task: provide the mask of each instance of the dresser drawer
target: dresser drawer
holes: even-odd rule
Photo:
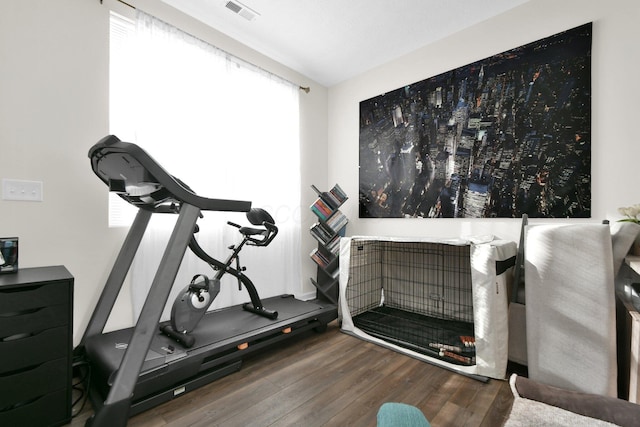
[[[32,335],[17,335],[8,340],[0,341],[0,373],[5,372],[9,372],[39,364],[49,360],[68,357],[71,351],[70,331],[68,326],[64,326],[46,330]]]
[[[67,325],[71,322],[68,303],[63,305],[56,305],[18,311],[8,314],[4,314],[0,315],[0,340],[5,340],[13,336],[27,334],[34,334],[54,327]]]
[[[16,313],[43,308],[52,305],[69,305],[70,297],[70,289],[69,282],[65,281],[16,287],[0,287],[0,316],[6,317]]]
[[[4,374],[0,374],[0,408],[15,407],[58,390],[67,388],[71,386],[71,377],[68,359],[65,357]]]
[[[68,422],[71,417],[70,395],[67,390],[61,390],[36,398],[31,401],[15,407],[10,407],[0,408],[0,426],[50,426],[54,425],[59,426]]]

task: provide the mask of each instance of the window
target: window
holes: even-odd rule
[[[118,135],[122,140],[133,142],[135,137],[134,122],[128,109],[130,105],[127,101],[131,96],[134,87],[132,79],[128,78],[127,72],[128,66],[131,62],[134,50],[130,45],[135,38],[135,21],[112,12],[110,18],[110,61],[109,76],[110,80],[109,107],[110,133]],[[136,213],[137,209],[125,202],[114,193],[109,193],[109,213],[108,217],[109,227],[119,227],[130,226]]]
[[[142,147],[170,173],[183,181],[197,193],[206,197],[252,201],[254,207],[262,207],[271,213],[279,228],[279,235],[269,247],[243,251],[243,260],[262,297],[298,291],[301,285],[299,268],[300,260],[300,187],[298,87],[237,58],[141,11],[137,11],[135,21],[111,14],[110,81],[110,132],[122,140],[135,143]],[[154,219],[136,258],[132,271],[144,283],[150,284],[157,267],[150,258],[160,258],[175,218]],[[226,258],[225,248],[234,242],[237,232],[225,226],[227,219],[241,224],[245,214],[206,212],[198,237],[205,249],[218,259]],[[135,210],[127,212],[113,203],[110,208],[110,225],[129,224]],[[187,257],[183,265],[185,284],[203,266]],[[274,265],[283,265],[283,277],[274,277]],[[269,282],[269,292],[263,292],[260,276]],[[226,303],[236,302],[232,297]],[[226,299],[222,292],[219,299]]]

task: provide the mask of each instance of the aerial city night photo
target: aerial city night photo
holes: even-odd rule
[[[591,214],[591,47],[592,23],[578,27],[371,98],[360,102],[359,170],[359,209],[361,218],[518,218],[525,214],[533,218],[589,218]]]

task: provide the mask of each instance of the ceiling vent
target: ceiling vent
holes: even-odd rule
[[[225,5],[226,8],[248,20],[248,21],[252,21],[255,17],[259,15],[259,14],[241,3],[237,1],[228,1]]]

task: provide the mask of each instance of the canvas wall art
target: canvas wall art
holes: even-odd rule
[[[591,53],[592,23],[578,27],[405,86],[360,103],[359,168],[359,209],[361,218],[518,218],[525,214],[533,218],[591,218]]]

